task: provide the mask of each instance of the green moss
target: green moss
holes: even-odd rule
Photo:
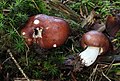
[[[5,53],[7,49],[12,49],[10,50],[14,53],[13,54],[24,71],[29,77],[30,78],[41,79],[41,78],[45,79],[47,78],[50,80],[54,78],[58,78],[62,80],[66,80],[66,81],[71,79],[71,75],[63,76],[64,75],[64,71],[63,73],[60,68],[62,65],[66,56],[75,54],[81,51],[83,51],[82,50],[79,44],[79,40],[84,32],[85,31],[81,28],[80,23],[77,22],[68,17],[69,14],[64,14],[58,10],[59,11],[54,10],[51,6],[47,5],[44,0],[1,0],[0,3],[0,37],[3,39],[0,39],[0,48],[1,46],[0,52],[0,56],[3,62],[5,60],[10,57],[9,56],[8,53]],[[33,49],[32,48],[28,49],[27,48],[25,44],[25,42],[21,36],[20,33],[21,28],[24,26],[30,16],[35,15],[37,14],[45,14],[62,17],[62,18],[66,18],[70,25],[72,30],[71,29],[71,34],[69,38],[63,46],[53,49],[48,50],[44,49],[40,50],[39,48],[39,52],[36,52],[37,48]],[[88,15],[94,7],[98,7],[99,8],[95,11],[100,14],[102,14],[101,15],[104,21],[106,15],[111,14],[111,10],[114,9],[118,9],[120,8],[119,5],[120,3],[117,1],[112,1],[113,5],[111,7],[111,2],[107,0],[105,1],[101,0],[97,1],[90,0],[74,1],[76,0],[72,1],[71,1],[65,4],[66,5],[76,12],[77,12],[78,15],[80,15],[80,7],[81,7],[83,11],[83,15]],[[18,69],[12,61],[11,58],[9,62],[8,60],[4,65],[3,67],[4,69],[4,73],[8,73],[9,71],[10,77],[10,78],[21,77],[22,75],[19,71]],[[93,72],[85,72],[82,74],[78,73],[77,76],[78,77],[86,80],[89,78],[89,74]],[[119,47],[120,45],[120,41],[118,40],[116,46]],[[120,39],[119,32],[118,34],[115,39]],[[116,72],[115,68],[112,69],[112,70]],[[85,11],[85,7],[88,11],[88,12]],[[28,55],[26,58],[26,54]],[[118,68],[117,73],[119,69]],[[27,63],[28,60],[28,65]],[[85,70],[88,71],[90,70]],[[4,60],[3,58],[4,56]]]

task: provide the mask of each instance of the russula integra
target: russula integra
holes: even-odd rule
[[[84,48],[86,48],[84,51],[79,54],[80,58],[82,59],[82,63],[86,66],[89,66],[93,64],[97,58],[97,56],[103,54],[108,51],[109,47],[109,41],[107,37],[102,33],[94,30],[93,30],[91,31],[90,31],[86,33],[82,36],[81,42],[81,46]]]
[[[115,36],[120,29],[120,13],[118,14],[117,14],[114,16],[108,15],[106,21],[106,30],[111,37],[115,37]]]
[[[51,16],[46,15],[42,14],[40,14],[30,17],[27,23],[23,29],[21,31],[22,36],[24,37],[27,44],[30,45],[34,43],[38,44],[41,48],[49,48],[47,49],[51,48],[61,46],[67,39],[69,35],[70,31],[69,24],[64,20],[62,18]]]

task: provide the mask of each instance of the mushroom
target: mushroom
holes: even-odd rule
[[[111,37],[115,37],[117,33],[120,29],[120,13],[118,14],[117,14],[114,16],[108,15],[106,21],[106,30]]]
[[[62,18],[51,16],[46,15],[42,14],[40,14],[30,17],[27,23],[23,29],[21,31],[22,36],[24,37],[26,42],[29,46],[33,44],[34,43],[38,44],[41,48],[47,48],[47,49],[60,46],[66,41],[68,37],[70,32],[70,28],[68,23],[64,20]]]
[[[90,31],[86,33],[82,36],[81,42],[81,46],[84,48],[86,48],[84,51],[79,54],[79,55],[82,60],[82,64],[86,65],[84,66],[89,66],[93,64],[97,58],[99,54],[100,55],[103,54],[107,52],[109,48],[109,41],[107,37],[101,32],[93,30],[91,31]]]

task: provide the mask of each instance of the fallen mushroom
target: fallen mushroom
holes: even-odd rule
[[[109,41],[107,37],[102,33],[101,32],[92,30],[93,31],[90,31],[86,33],[82,36],[81,42],[81,46],[84,48],[86,48],[84,51],[79,54],[79,55],[82,60],[82,64],[86,65],[84,66],[89,66],[93,64],[97,58],[99,54],[100,55],[103,54],[107,52],[109,48]]]
[[[21,31],[22,34],[25,39],[25,40],[28,45],[32,45],[34,43],[38,44],[40,47],[45,48],[49,48],[47,49],[51,48],[61,46],[67,39],[69,35],[70,31],[69,25],[66,21],[61,18],[51,16],[43,15],[45,14],[41,14],[37,15],[30,17],[27,23],[23,29]]]
[[[116,33],[120,30],[120,13],[118,14],[117,14],[114,16],[112,16],[108,15],[106,21],[106,30],[111,37],[115,37]]]

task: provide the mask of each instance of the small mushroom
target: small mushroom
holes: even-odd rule
[[[93,30],[91,31],[90,31],[86,33],[82,36],[81,42],[81,46],[84,48],[86,48],[84,51],[79,54],[80,58],[82,59],[82,63],[86,66],[89,66],[93,64],[97,58],[99,54],[100,55],[103,54],[107,52],[109,48],[109,41],[107,37],[102,33],[98,31]]]
[[[43,14],[39,14],[31,17],[30,17],[27,23],[23,29],[21,31],[22,34],[25,39],[25,40],[28,45],[32,45],[34,43],[38,44],[40,47],[45,48],[49,48],[47,49],[60,46],[66,41],[68,37],[70,32],[70,28],[68,23],[64,20],[61,18],[52,16],[48,16]]]

